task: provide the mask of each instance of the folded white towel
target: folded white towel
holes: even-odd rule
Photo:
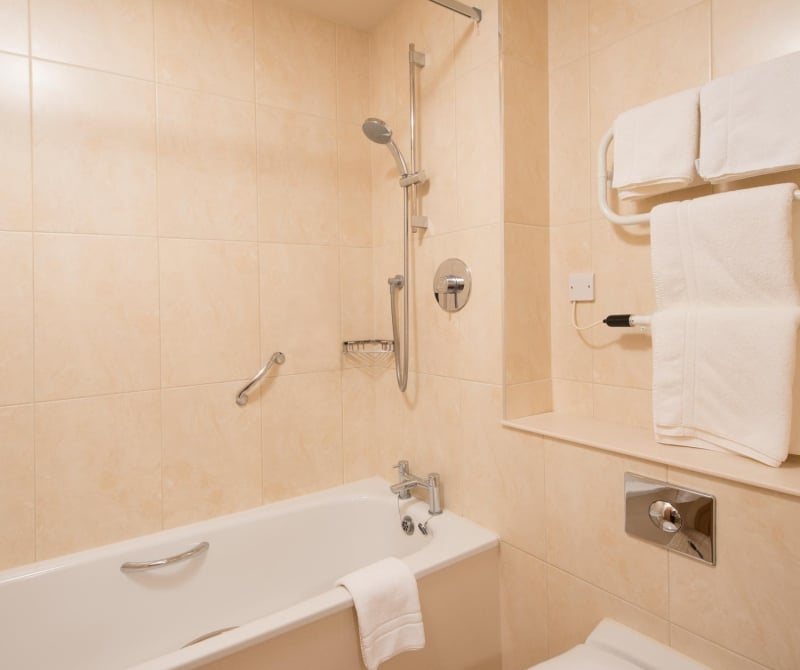
[[[653,404],[656,439],[663,443],[735,452],[771,466],[778,466],[786,459],[790,441],[796,334],[800,312],[796,307],[780,306],[743,309],[739,308],[705,309],[677,308],[655,313],[652,324],[654,372],[653,379]]]
[[[683,303],[712,306],[798,304],[800,299],[795,279],[792,233],[793,212],[798,207],[792,195],[797,187],[793,184],[780,184],[764,187],[727,192],[685,201],[664,204],[654,207],[651,217],[651,257],[657,309],[663,309]]]
[[[694,166],[698,151],[699,117],[699,89],[690,89],[623,112],[614,122],[614,158],[612,187],[619,190],[620,199],[629,199],[647,197],[692,186],[700,182]]]
[[[416,580],[412,572],[404,562],[394,557],[390,557],[343,576],[337,582],[349,591],[353,599],[357,615],[363,661],[368,670],[375,670],[383,662],[404,651],[420,649],[425,646],[425,638]]]
[[[713,183],[791,169],[800,167],[800,135],[797,131],[798,108],[800,108],[800,51],[754,66],[728,76],[717,78],[702,88],[700,96],[701,120],[699,159],[696,163],[699,175]]]

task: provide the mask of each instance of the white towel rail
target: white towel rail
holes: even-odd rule
[[[613,137],[613,129],[609,129],[599,143],[597,160],[598,176],[597,188],[598,192],[598,204],[603,215],[614,224],[626,226],[627,225],[646,224],[650,222],[650,213],[630,215],[622,215],[612,210],[608,202],[608,192],[611,187],[612,173],[607,170],[607,152]],[[795,190],[794,195],[795,200],[800,200],[800,190]]]

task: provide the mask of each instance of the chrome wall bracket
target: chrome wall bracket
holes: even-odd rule
[[[625,529],[628,534],[712,565],[716,564],[715,539],[715,498],[710,495],[639,476],[633,473],[625,473]]]

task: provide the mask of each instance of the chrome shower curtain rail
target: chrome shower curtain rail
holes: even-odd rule
[[[456,12],[473,20],[478,24],[482,18],[482,11],[478,8],[469,6],[457,0],[430,0],[433,2],[444,7]]]

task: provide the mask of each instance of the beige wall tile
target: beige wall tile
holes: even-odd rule
[[[33,405],[0,408],[0,528],[2,532],[0,543],[0,570],[30,562],[35,559],[34,463]]]
[[[717,564],[713,568],[679,555],[669,555],[670,610],[673,623],[743,656],[773,668],[787,670],[800,666],[800,638],[796,635],[797,595],[800,591],[800,517],[798,499],[693,475],[670,469],[670,482],[714,495],[717,500]]]
[[[283,374],[327,370],[339,370],[341,362],[341,311],[339,271],[339,253],[338,248],[296,245],[262,244],[260,248],[261,326],[261,350],[265,356],[274,351],[283,351],[288,359],[281,368]]]
[[[339,249],[340,259],[341,285],[341,340],[363,340],[372,337],[373,322],[372,249],[368,248],[353,248],[343,247]]]
[[[549,220],[548,195],[548,88],[546,63],[534,65],[512,58],[505,58],[503,64],[504,178],[504,214],[506,222],[523,223],[547,227]]]
[[[759,4],[758,11],[753,11],[753,6],[746,0],[710,0],[712,13],[711,36],[713,77],[717,77],[729,74],[752,65],[800,50],[800,33],[796,30],[800,17],[800,5],[792,0],[767,0]]]
[[[458,217],[458,139],[459,125],[456,114],[456,82],[452,66],[452,55],[448,52],[445,63],[439,65],[438,71],[428,71],[428,64],[420,74],[417,168],[424,169],[429,179],[428,183],[418,188],[418,213],[427,216],[429,220],[429,228],[425,235],[434,235],[464,228],[466,224]],[[391,204],[394,214],[388,222],[395,234],[403,230],[397,223],[402,205],[395,192],[397,182],[396,173],[391,177]],[[398,121],[401,127],[405,127],[407,121]]]
[[[404,126],[408,124],[408,113],[410,96],[409,83],[409,45],[413,43],[415,51],[425,54],[425,66],[416,68],[416,78],[418,82],[418,106],[421,115],[424,107],[429,107],[432,95],[449,79],[455,75],[454,50],[454,30],[456,15],[424,0],[413,0],[398,4],[391,17],[393,47],[395,52],[393,75],[397,92],[397,105],[404,121]]]
[[[593,269],[595,273],[595,300],[591,305],[591,322],[603,319],[606,315],[616,313],[649,314],[656,308],[651,273],[649,235],[631,234],[607,221],[597,221],[592,227]],[[649,389],[652,382],[652,343],[649,335],[603,326],[588,332],[593,348],[593,378],[595,383]]]
[[[589,130],[589,58],[583,57],[551,73],[549,81],[549,168],[549,201],[551,226],[587,221],[590,217],[590,185],[591,163],[594,153],[590,147]]]
[[[589,54],[589,8],[590,0],[549,0],[548,7],[548,60],[551,69],[555,69]]]
[[[505,407],[504,418],[511,419],[553,411],[552,380],[548,379],[534,382],[523,383],[505,387]]]
[[[578,381],[592,381],[593,351],[591,345],[591,333],[586,331],[576,331],[572,325],[572,306],[569,300],[568,279],[570,273],[593,271],[591,223],[551,227],[550,232],[551,249],[550,254],[550,297],[551,321],[552,373],[555,378]],[[592,313],[591,307],[585,303],[577,305],[577,323],[582,326],[589,324]]]
[[[462,515],[466,492],[463,487],[464,471],[462,421],[459,380],[452,378],[418,374],[413,383],[409,380],[408,388],[403,399],[409,410],[407,417],[408,428],[404,459],[409,460],[412,471],[421,475],[437,471],[441,477],[441,494],[443,507]],[[426,491],[413,491],[415,495],[427,501]],[[396,463],[394,459],[389,461],[389,465]]]
[[[502,17],[503,33],[502,48],[504,61],[509,58],[520,60],[528,64],[547,67],[548,53],[548,0],[502,0]]]
[[[369,95],[370,115],[386,119],[396,111],[399,105],[395,78],[388,73],[395,73],[395,52],[394,35],[395,29],[392,21],[384,21],[370,32],[370,44],[369,48],[370,60]]]
[[[335,121],[259,106],[257,110],[259,215],[259,237],[263,241],[321,244],[336,244],[339,240],[337,209],[337,130]]]
[[[630,537],[624,531],[624,507],[623,486],[624,472],[629,471],[663,481],[667,475],[665,467],[559,442],[548,441],[546,453],[547,553],[548,562],[658,616],[666,617],[668,612],[667,551]]]
[[[549,268],[549,232],[547,228],[512,224],[504,225],[504,261],[505,283],[504,338],[505,384],[514,384],[545,379],[550,377]]]
[[[634,388],[609,386],[598,384],[593,384],[593,414],[596,419],[627,424],[644,428],[653,428],[652,394],[650,390]]]
[[[467,228],[502,222],[502,191],[500,170],[502,151],[502,141],[500,135],[499,105],[491,104],[475,105],[475,99],[495,101],[499,85],[499,73],[495,62],[471,70],[468,76],[458,77],[456,81],[456,98],[458,179],[457,184],[458,208],[458,228]]]
[[[0,50],[24,54],[28,54],[28,0],[0,0],[0,25],[4,26],[0,37]]]
[[[553,379],[552,383],[553,389],[553,412],[560,414],[587,417],[593,416],[593,386],[589,383],[558,379]]]
[[[391,481],[396,480],[397,474],[392,468],[400,459],[411,460],[409,448],[411,429],[411,413],[413,406],[413,399],[418,383],[418,374],[412,370],[409,374],[407,393],[401,393],[397,384],[393,360],[390,367],[382,368],[374,368],[370,371],[377,373],[375,379],[375,446],[379,455],[377,474]],[[411,462],[411,467],[417,467]]]
[[[165,389],[162,393],[163,439],[163,493],[164,527],[172,527],[261,505],[261,410],[257,394],[253,393],[250,402],[242,408],[233,401],[243,382],[234,382],[176,389]]]
[[[156,240],[142,238],[47,234],[34,234],[34,252],[35,396],[39,401],[158,388],[159,382],[159,315],[158,252]]]
[[[158,89],[158,160],[159,178],[158,201],[159,231],[162,236],[243,240],[257,240],[257,203],[255,121],[255,110],[253,104],[161,85]]]
[[[678,651],[701,663],[705,664],[710,668],[723,668],[727,670],[766,670],[766,667],[727,650],[673,624],[670,629],[671,646]]]
[[[156,77],[159,82],[247,100],[254,100],[254,55],[253,4],[251,0],[155,0]]]
[[[381,462],[381,450],[378,442],[377,427],[375,421],[376,405],[376,380],[374,368],[366,368],[342,370],[342,437],[343,459],[343,480],[347,482],[378,475],[387,476],[389,464]],[[381,426],[381,434],[385,427]]]
[[[615,596],[600,588],[575,577],[552,566],[548,566],[547,574],[548,580],[548,651],[551,656],[563,653],[574,646],[583,642],[596,625],[604,618],[611,618],[642,633],[664,644],[669,644],[669,626],[668,622]]]
[[[501,631],[503,654],[502,669],[507,670],[521,670],[548,658],[547,635],[547,564],[521,551],[502,541],[500,555]]]
[[[259,369],[259,266],[257,243],[252,243],[161,239],[160,244],[161,341],[161,378],[164,386],[179,386],[250,378]]]
[[[427,238],[417,250],[412,275],[411,339],[413,348],[418,351],[418,368],[421,372],[495,384],[502,384],[502,305],[499,299],[502,283],[502,225],[494,225]],[[432,279],[440,263],[450,257],[461,258],[472,271],[473,283],[469,303],[461,311],[449,313],[442,310],[432,295]]]
[[[34,229],[46,231],[154,235],[156,231],[155,207],[156,184],[155,96],[153,84],[113,75],[45,62],[33,61],[33,157]]]
[[[334,24],[307,13],[271,1],[255,3],[255,63],[256,99],[261,104],[332,119],[336,118],[336,28]]]
[[[403,209],[405,195],[398,182],[398,172],[395,162],[385,147],[370,142],[371,188],[371,204],[373,239],[374,246],[394,244],[402,248],[402,239],[404,227]],[[443,223],[437,218],[431,221],[431,231],[452,223],[451,218],[445,218]],[[423,211],[433,217],[430,203],[426,203]],[[423,200],[427,197],[423,188],[418,191]],[[397,128],[390,118],[387,122],[389,128]]]
[[[371,246],[372,242],[371,196],[370,143],[361,131],[360,126],[339,123],[337,128],[338,204],[338,214],[342,244],[356,246]]]
[[[361,124],[369,114],[369,75],[370,61],[368,33],[337,24],[336,29],[336,119],[349,123]]]
[[[37,559],[43,559],[159,530],[161,526],[161,428],[158,390],[139,393],[37,404],[35,432],[36,446],[36,497]]]
[[[58,0],[30,0],[31,30],[31,50],[33,56],[107,71],[152,80],[153,76],[153,16],[151,0],[74,0],[68,3]]]
[[[590,46],[592,50],[600,49],[628,36],[651,24],[655,23],[684,9],[705,1],[703,0],[590,0],[589,26]]]
[[[391,310],[390,297],[388,289],[388,278],[403,273],[403,255],[402,242],[373,248],[373,280],[374,330],[375,337],[392,340],[393,336],[391,321]],[[410,294],[410,308],[411,316],[410,323],[419,317],[419,308],[414,302],[414,296]],[[409,337],[412,354],[416,358],[417,340],[413,337]],[[403,295],[398,294],[398,309],[402,309]],[[412,246],[409,252],[415,256],[420,252]],[[418,272],[410,272],[412,283],[417,281],[413,278]],[[410,333],[413,333],[413,326],[410,325]]]
[[[500,424],[502,408],[502,387],[460,382],[460,410],[463,439],[460,451],[464,466],[463,478],[469,492],[464,497],[464,514],[469,518],[495,531],[508,543],[543,560],[546,556],[546,533],[544,516],[541,512],[545,504],[545,450],[543,441],[535,436],[504,428]]]
[[[0,107],[0,125],[4,130],[0,140],[0,230],[31,230],[31,178],[30,105],[28,59],[18,56],[0,54],[0,97],[3,103]],[[2,25],[2,14],[0,14],[0,25]]]
[[[0,287],[0,322],[3,326],[0,330],[0,378],[3,382],[0,386],[0,405],[20,404],[33,401],[33,298],[32,235],[28,233],[0,233]]]
[[[336,371],[283,376],[268,381],[264,386],[261,397],[263,439],[262,443],[263,465],[262,475],[263,497],[266,502],[294,496],[341,484],[343,479],[342,436],[342,404],[341,373]]]
[[[466,18],[454,16],[456,69],[457,76],[462,77],[483,66],[493,66],[496,70],[499,56],[499,8],[500,0],[485,0],[479,5],[482,12],[482,19],[479,24]],[[437,11],[447,11],[439,7]]]

